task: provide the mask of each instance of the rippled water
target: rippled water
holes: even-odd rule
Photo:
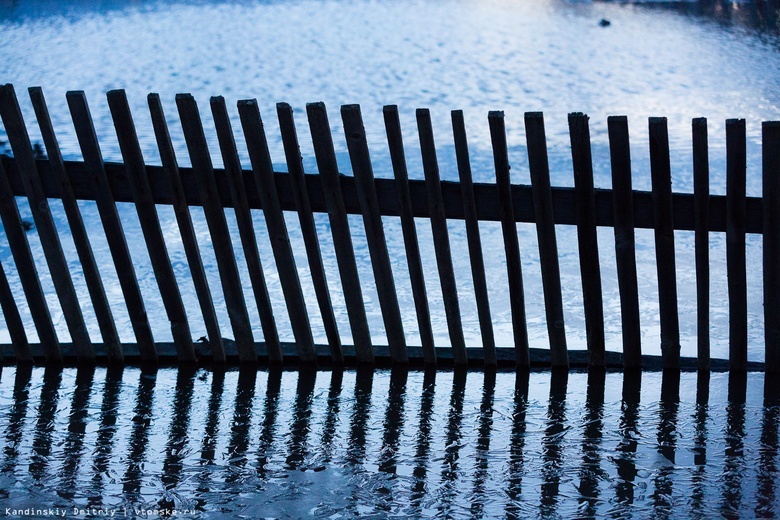
[[[519,373],[368,371],[307,372],[107,369],[52,370],[3,367],[0,383],[0,508],[58,508],[69,511],[90,507],[118,511],[169,509],[210,517],[258,518],[343,517],[532,518],[703,518],[774,517],[780,514],[780,491],[777,477],[780,416],[780,385],[755,372],[744,376],[716,373],[702,380],[696,373]]]
[[[566,114],[578,110],[590,114],[597,187],[610,187],[606,115],[629,115],[636,189],[650,189],[646,117],[668,116],[675,190],[691,191],[690,119],[701,116],[710,118],[712,193],[725,193],[724,119],[745,117],[748,131],[748,196],[760,195],[760,121],[780,119],[780,40],[776,2],[734,3],[717,2],[646,4],[571,2],[560,0],[410,0],[198,1],[0,2],[0,81],[14,83],[21,94],[26,86],[43,86],[66,157],[80,158],[64,97],[65,90],[81,89],[87,92],[106,159],[121,159],[104,95],[112,88],[127,88],[147,162],[159,162],[144,97],[150,90],[162,94],[180,162],[189,163],[173,103],[176,92],[192,92],[200,103],[216,163],[219,155],[207,104],[210,95],[224,95],[231,107],[240,98],[258,97],[277,168],[285,169],[273,104],[288,101],[296,110],[307,170],[316,170],[304,118],[305,102],[323,100],[329,107],[341,169],[350,172],[336,107],[344,103],[361,103],[377,176],[392,176],[380,111],[383,104],[399,104],[412,177],[422,178],[413,112],[418,106],[431,108],[443,179],[457,180],[448,111],[464,109],[477,181],[494,181],[486,113],[497,108],[506,111],[514,183],[529,183],[522,116],[524,111],[545,111],[553,185],[573,185]],[[558,235],[568,341],[573,348],[585,348],[585,331],[575,230],[560,225]],[[512,332],[500,226],[484,222],[482,229],[497,344],[511,346]],[[659,353],[657,286],[652,232],[636,232],[644,352]],[[548,345],[535,229],[529,225],[519,225],[531,345]],[[156,339],[170,340],[169,329],[133,207],[120,207]],[[677,261],[683,355],[696,355],[696,337],[692,233],[677,232]],[[712,234],[712,356],[726,357],[728,341],[725,236]],[[621,351],[620,314],[612,230],[599,229],[608,349]],[[748,236],[749,358],[763,360],[763,326],[760,236]],[[84,203],[83,208],[123,340],[134,340],[94,205]],[[385,222],[407,340],[419,344],[399,222],[388,217]],[[351,219],[372,335],[378,344],[386,341],[360,218]],[[449,344],[428,223],[418,222],[437,345]],[[456,254],[454,259],[467,342],[481,344],[467,254]],[[261,214],[256,215],[261,254],[283,340],[293,338]],[[340,329],[346,342],[351,341],[326,215],[319,215],[317,222]],[[196,310],[194,289],[171,210],[161,207],[160,216],[185,299]],[[287,215],[316,339],[325,340],[295,215]],[[220,321],[228,322],[207,229],[198,210],[194,217]],[[35,234],[30,235],[59,335],[66,341],[69,335]],[[60,205],[52,204],[79,294],[87,302],[88,294]],[[256,337],[263,338],[242,254],[237,252]],[[453,251],[467,250],[463,222],[450,222]],[[6,241],[0,241],[0,260],[13,281],[15,272]],[[190,314],[194,337],[206,334],[199,315]],[[94,340],[100,340],[92,309],[84,304]],[[28,101],[21,96],[27,121],[35,121]],[[246,167],[250,163],[239,138],[239,152]],[[32,331],[30,314],[22,304],[22,316]],[[19,302],[24,301],[19,284],[13,284]],[[231,221],[234,243],[238,244],[238,232]],[[233,129],[241,128],[233,109]]]

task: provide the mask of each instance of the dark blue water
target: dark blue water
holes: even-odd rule
[[[770,518],[780,516],[779,463],[780,383],[755,372],[743,377],[725,374],[520,373],[365,371],[306,372],[150,370],[52,370],[4,367],[0,376],[0,515],[30,517],[56,511],[72,517],[149,516],[263,518],[428,518]],[[590,114],[596,186],[610,188],[606,116],[629,115],[635,188],[649,189],[647,116],[668,116],[674,189],[691,191],[690,118],[709,117],[713,194],[725,192],[725,118],[746,117],[748,136],[748,196],[761,194],[759,122],[780,118],[780,40],[773,3],[717,2],[646,4],[562,1],[382,0],[17,2],[0,0],[0,82],[43,87],[65,156],[80,159],[64,96],[68,89],[86,90],[105,157],[120,158],[104,95],[108,89],[126,88],[147,162],[159,162],[144,100],[149,91],[161,93],[180,162],[188,162],[173,102],[176,92],[192,92],[200,103],[215,162],[219,163],[213,126],[205,108],[209,95],[224,95],[231,107],[237,99],[258,97],[276,165],[283,170],[281,144],[273,116],[275,102],[288,101],[295,108],[307,172],[316,169],[302,110],[306,102],[322,100],[329,106],[341,167],[350,172],[337,114],[341,103],[361,103],[377,176],[391,175],[381,116],[382,104],[399,104],[412,177],[422,178],[413,112],[418,106],[431,108],[443,179],[457,179],[448,111],[464,109],[476,181],[494,181],[486,112],[505,109],[514,183],[529,183],[522,112],[545,111],[553,185],[573,185],[566,114],[577,110]],[[575,229],[560,225],[558,232],[568,343],[574,349],[586,343]],[[510,346],[512,335],[500,226],[487,222],[481,227],[497,342]],[[644,353],[658,353],[657,285],[652,232],[639,231],[636,240]],[[535,229],[521,224],[519,228],[531,346],[546,346],[547,336]],[[119,207],[152,325],[163,342],[169,329],[133,207]],[[683,355],[695,354],[696,340],[692,234],[676,233]],[[725,236],[712,234],[712,355],[723,358],[728,350]],[[134,339],[94,204],[81,204],[123,341]],[[622,343],[612,230],[599,230],[608,349],[620,351]],[[748,236],[750,359],[764,359],[760,236]],[[384,220],[408,343],[419,343],[398,221]],[[386,341],[361,222],[351,220],[373,341]],[[449,342],[427,222],[417,223],[438,346]],[[467,342],[481,344],[467,254],[453,256]],[[185,301],[195,302],[195,294],[170,207],[158,210]],[[261,214],[255,227],[283,341],[292,337]],[[193,214],[220,321],[228,323],[210,240],[203,218]],[[69,338],[36,234],[29,236],[60,339]],[[89,299],[60,205],[51,204],[80,296]],[[34,329],[5,239],[0,254],[28,329]],[[328,280],[339,280],[326,216],[317,217]],[[337,286],[332,293],[344,342],[351,342],[344,303]],[[453,251],[467,251],[463,222],[449,223]],[[308,302],[315,302],[304,255],[296,258]],[[248,282],[245,287],[257,340],[263,338]],[[303,251],[294,215],[287,220],[295,251]],[[325,339],[317,307],[311,306],[315,338]],[[193,334],[206,332],[198,315],[191,315]],[[21,107],[29,124],[35,119],[24,95]],[[236,250],[243,280],[248,280],[242,254]],[[239,154],[247,167],[247,154],[239,135]],[[29,219],[29,210],[19,198],[21,214]],[[0,321],[0,342],[9,339]]]
[[[277,169],[286,169],[274,107],[281,100],[294,106],[307,172],[317,170],[303,111],[307,102],[324,101],[328,106],[341,169],[351,173],[337,107],[345,103],[361,103],[376,176],[392,176],[382,117],[382,104],[399,105],[411,177],[423,178],[413,113],[417,107],[430,107],[443,179],[458,179],[449,116],[452,109],[464,110],[475,180],[495,182],[486,113],[490,110],[505,110],[513,183],[529,183],[523,121],[524,111],[544,111],[553,186],[573,186],[567,120],[569,111],[590,114],[596,188],[611,187],[606,116],[628,115],[636,190],[650,188],[647,117],[668,116],[674,190],[692,191],[691,118],[709,117],[711,184],[713,194],[725,193],[725,118],[746,118],[748,141],[747,194],[761,194],[760,122],[780,118],[780,42],[776,0],[757,2],[571,2],[563,0],[301,0],[285,2],[252,0],[204,0],[189,2],[104,0],[0,1],[0,81],[15,83],[33,141],[40,140],[25,87],[42,85],[65,156],[81,158],[64,96],[66,90],[85,90],[105,158],[121,158],[105,97],[107,89],[126,88],[146,162],[160,164],[145,99],[148,92],[160,92],[180,163],[189,163],[174,104],[175,93],[191,92],[199,102],[215,163],[220,157],[207,104],[210,95],[225,95],[235,130],[240,128],[235,101],[257,97]],[[484,223],[481,228],[496,342],[510,347],[513,339],[502,237],[498,223]],[[567,343],[581,349],[586,343],[579,264],[574,227],[557,226]],[[658,287],[652,231],[639,230],[636,244],[643,348],[647,354],[659,354]],[[120,212],[153,330],[159,342],[172,339],[134,208],[120,204]],[[529,335],[534,346],[548,346],[536,231],[532,225],[519,225],[518,230],[522,257]],[[682,354],[695,357],[697,346],[693,233],[677,232],[676,237]],[[727,357],[728,341],[725,235],[711,235],[711,339],[713,357]],[[135,341],[95,206],[83,202],[82,212],[102,272],[121,339]],[[763,361],[762,257],[760,236],[747,236],[749,359]],[[599,229],[607,348],[622,350],[621,323],[612,229]],[[385,218],[386,235],[408,344],[420,344],[398,218]],[[362,224],[357,216],[350,222],[373,342],[387,342]],[[437,345],[450,344],[428,222],[419,221],[418,232]],[[282,340],[294,339],[262,215],[258,214],[255,227],[269,290]],[[158,212],[187,308],[199,308],[172,210],[161,206]],[[454,261],[466,340],[471,346],[481,343],[468,255],[455,254]],[[287,220],[316,340],[326,341],[295,215]],[[192,213],[220,323],[229,323],[208,231],[199,210]],[[59,337],[66,342],[70,339],[36,234],[28,235]],[[53,202],[52,210],[80,299],[90,301],[61,205]],[[0,257],[33,340],[37,339],[7,245],[0,239]],[[316,216],[328,280],[339,280],[326,214]],[[262,332],[240,246],[236,251],[255,337],[261,341]],[[341,290],[331,291],[338,324],[345,343],[353,342]],[[449,222],[453,251],[467,251],[464,222]],[[82,306],[94,341],[101,339],[90,304]],[[207,333],[199,313],[188,315],[195,338]],[[244,167],[250,164],[240,131],[236,138]],[[229,220],[233,243],[240,243],[236,226]],[[19,200],[22,217],[31,218],[25,201]],[[0,342],[10,338],[0,323]],[[0,124],[0,142],[7,139]]]
[[[181,517],[284,518],[388,518],[605,518],[771,518],[780,514],[779,458],[780,385],[758,373],[744,375],[680,373],[519,372],[294,371],[122,370],[52,370],[4,367],[0,381],[0,509],[57,508],[76,518],[89,508],[137,517],[140,511],[175,510]]]

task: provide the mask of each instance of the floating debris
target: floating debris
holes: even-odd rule
[[[47,158],[47,157],[40,143],[34,143],[33,146],[33,153],[36,160],[43,160]]]

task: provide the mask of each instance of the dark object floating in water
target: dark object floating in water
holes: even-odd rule
[[[38,160],[42,160],[46,159],[46,155],[40,143],[34,143],[33,148],[33,152],[34,158]]]
[[[611,25],[611,23],[609,20],[605,19],[601,19],[599,23],[599,26],[603,27],[607,27]]]
[[[25,231],[29,231],[34,228],[34,224],[31,222],[27,220],[22,220],[21,222],[22,226]]]

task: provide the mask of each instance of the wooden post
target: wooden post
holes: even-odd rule
[[[270,363],[281,363],[283,359],[275,318],[260,257],[252,217],[249,207],[242,169],[237,152],[232,130],[224,99],[220,97],[212,97],[210,103],[224,165],[235,213],[236,220],[255,299],[258,309]]]
[[[307,253],[307,257],[314,287],[331,353],[332,362],[336,364],[343,364],[342,344],[335,317],[325,272],[314,219],[308,194],[306,179],[303,168],[298,139],[291,106],[285,103],[277,103],[277,111],[281,133],[293,194],[302,234]]]
[[[483,346],[484,365],[491,368],[497,364],[495,340],[490,309],[486,277],[477,213],[474,195],[473,183],[463,111],[458,110],[451,113],[455,146],[463,204],[469,252],[474,288]]]
[[[210,234],[213,244],[228,313],[231,323],[241,363],[254,363],[257,359],[253,336],[237,267],[233,248],[221,200],[218,193],[211,159],[196,102],[190,94],[177,94],[176,101],[186,142]]]
[[[554,367],[568,367],[568,357],[564,324],[564,319],[559,264],[550,186],[549,171],[543,115],[539,112],[533,113],[525,113],[526,136],[534,204],[534,210],[538,239],[547,324],[551,348],[551,360]]]
[[[397,106],[384,106],[383,112],[388,143],[398,195],[398,202],[408,267],[415,306],[417,321],[420,333],[423,354],[426,365],[436,365],[436,354],[425,283],[409,186],[409,182],[399,116]]]
[[[407,347],[387,245],[375,187],[373,171],[360,109],[358,105],[344,105],[341,110],[344,130],[357,189],[376,286],[385,326],[391,358],[394,363],[408,363]]]
[[[368,325],[349,226],[341,188],[337,163],[325,105],[321,103],[309,103],[306,108],[319,172],[328,212],[337,260],[355,347],[356,358],[359,363],[374,363],[374,357]]]
[[[747,341],[748,337],[747,318],[746,251],[746,199],[746,137],[744,120],[728,119],[726,123],[727,175],[726,217],[727,223],[727,266],[729,305],[729,358],[731,370],[743,371],[747,369]]]
[[[612,179],[613,211],[616,261],[621,307],[624,368],[641,368],[641,336],[635,251],[634,214],[629,137],[626,116],[613,116],[608,118],[608,129],[610,148]]]
[[[764,319],[765,333],[765,371],[775,373],[780,372],[780,121],[762,123],[763,207]]]
[[[171,330],[177,353],[178,361],[182,363],[190,363],[196,360],[189,323],[174,272],[169,257],[146,172],[144,161],[126,95],[123,90],[108,91],[107,97],[118,139],[134,201],[154,273],[167,315],[171,325]]]
[[[225,363],[225,352],[220,329],[213,303],[210,289],[207,281],[193,224],[184,192],[177,162],[159,95],[153,93],[148,96],[150,112],[162,165],[171,187],[172,203],[183,245],[192,277],[207,333],[207,339],[213,362]]]
[[[452,344],[454,363],[458,365],[466,365],[468,361],[457,293],[457,289],[452,261],[445,211],[442,197],[441,186],[430,114],[427,109],[418,109],[416,113],[420,142],[430,218],[439,275],[440,280],[450,339]]]
[[[316,362],[316,354],[308,314],[284,217],[278,197],[270,155],[262,122],[256,100],[247,100],[238,102],[238,108],[256,184],[260,198],[283,291],[296,341],[299,359],[303,362]]]
[[[29,93],[47,152],[48,159],[60,190],[60,195],[90,296],[109,362],[120,364],[125,360],[114,318],[108,300],[77,201],[62,156],[41,87],[29,88]]]
[[[132,326],[139,348],[142,361],[154,363],[158,360],[154,340],[123,229],[104,167],[103,159],[96,136],[86,97],[83,91],[70,91],[66,96],[84,161],[92,173],[92,180],[96,193],[96,202],[117,274],[124,296]]]
[[[659,307],[663,364],[664,369],[679,369],[680,343],[676,280],[671,175],[667,122],[666,118],[654,118],[649,118],[650,157],[652,181],[652,194],[659,296]]]
[[[710,297],[709,248],[709,173],[707,122],[705,117],[692,120],[694,195],[695,242],[697,301],[697,354],[699,370],[706,371],[710,370],[710,338],[709,329],[710,325],[709,314]]]
[[[17,304],[12,293],[4,270],[2,264],[0,264],[0,303],[5,321],[14,349],[16,363],[29,362],[33,360],[24,326],[18,308]],[[0,363],[4,361],[2,352],[0,349]]]
[[[498,197],[498,204],[503,234],[508,275],[510,303],[512,316],[516,361],[517,365],[521,367],[530,367],[530,359],[523,286],[522,270],[516,224],[513,206],[505,125],[503,112],[493,111],[488,116],[494,159]]]
[[[55,289],[79,360],[88,363],[94,361],[94,353],[91,340],[84,320],[70,272],[42,185],[26,126],[12,84],[0,85],[0,114],[12,148],[32,214]]]
[[[583,300],[589,360],[589,367],[605,367],[605,343],[603,307],[596,218],[593,172],[588,117],[580,113],[569,114],[569,125],[574,173],[578,245],[583,293]]]

